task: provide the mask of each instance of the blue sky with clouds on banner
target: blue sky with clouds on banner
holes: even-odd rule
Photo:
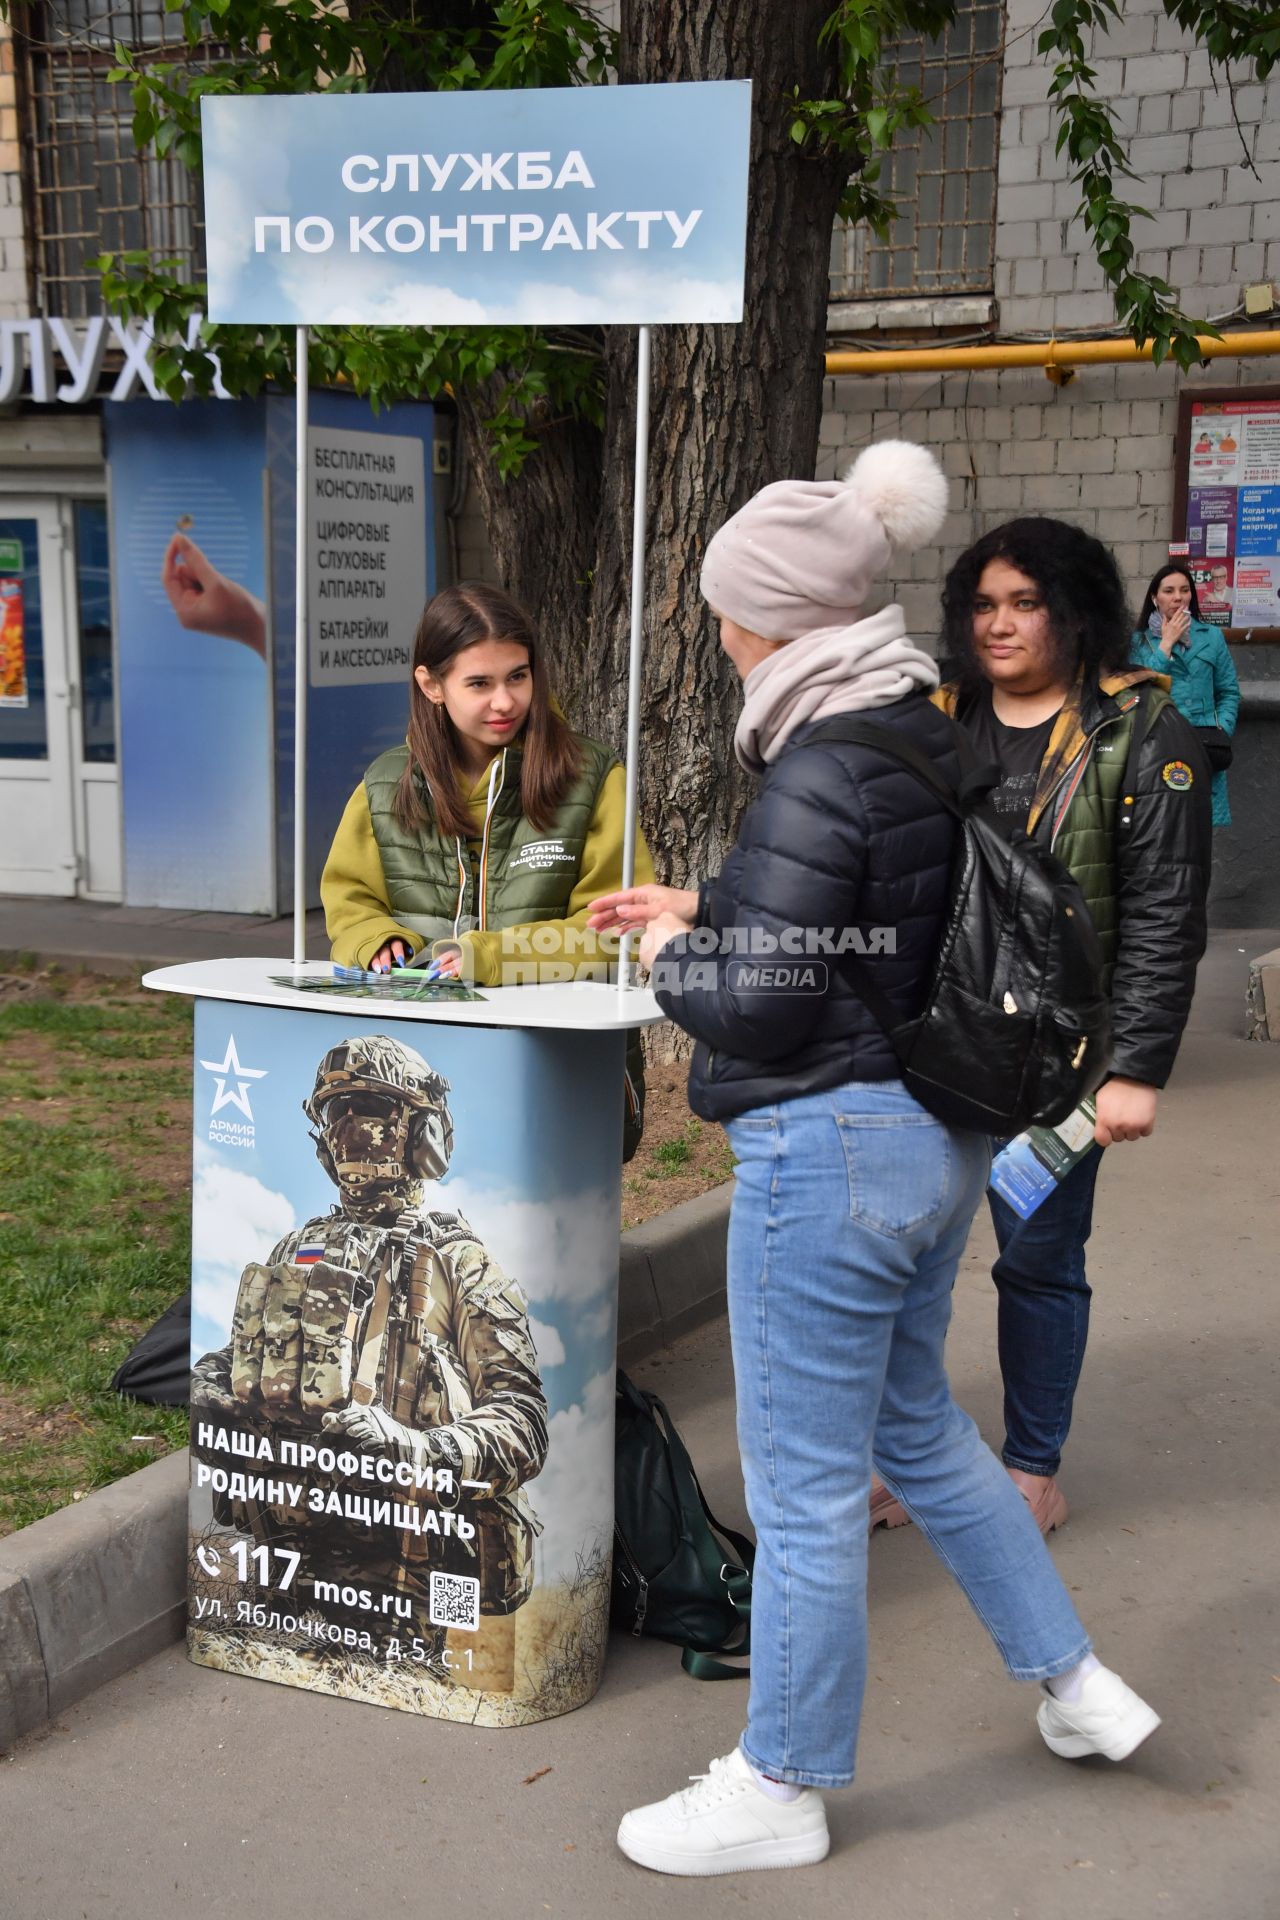
[[[458,93],[222,98],[205,101],[203,123],[210,318],[226,322],[318,324],[621,324],[736,320],[741,318],[751,83],[739,82]],[[296,222],[328,221],[333,245],[313,253],[296,244]],[[290,251],[280,251],[277,227],[267,228],[265,249],[255,251],[255,220],[290,220]],[[413,156],[418,185],[402,162],[385,192],[390,156]],[[368,157],[348,175],[363,191],[344,185],[343,163],[356,154]],[[370,235],[351,251],[352,219]],[[324,242],[323,226],[303,230],[309,244]],[[465,248],[448,234],[464,221]]]

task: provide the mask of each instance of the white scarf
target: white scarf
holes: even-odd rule
[[[936,663],[907,637],[901,606],[893,603],[876,614],[844,626],[820,628],[786,644],[750,672],[744,683],[744,706],[734,735],[737,759],[747,770],[757,773],[776,759],[796,729],[832,715],[890,705],[919,689],[935,689],[940,679]]]

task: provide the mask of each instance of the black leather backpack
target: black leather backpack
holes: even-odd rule
[[[950,1125],[1008,1138],[1031,1125],[1055,1125],[1101,1084],[1110,1063],[1112,1024],[1101,950],[1083,895],[1067,867],[1050,851],[1025,835],[1008,842],[982,802],[994,779],[974,774],[954,789],[924,754],[892,728],[851,716],[831,721],[806,738],[845,741],[875,749],[905,767],[961,823],[946,922],[923,1009],[906,1020],[877,985],[865,963],[850,952],[839,961],[895,1051],[905,1086],[923,1107]]]

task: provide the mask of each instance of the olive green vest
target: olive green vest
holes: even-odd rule
[[[487,836],[459,842],[438,829],[426,783],[417,775],[418,795],[427,816],[419,830],[408,832],[394,819],[393,801],[409,757],[404,744],[381,754],[364,778],[371,822],[381,858],[390,914],[398,924],[430,941],[477,929],[499,930],[510,925],[566,918],[601,786],[617,759],[605,746],[577,734],[582,766],[547,832],[535,827],[523,814],[520,788],[521,746],[507,747],[497,761],[499,786],[489,815]]]
[[[1128,708],[1097,728],[1089,737],[1082,771],[1069,771],[1048,810],[1054,822],[1052,849],[1069,869],[1083,893],[1100,940],[1109,980],[1116,956],[1118,924],[1118,883],[1115,859],[1117,819],[1137,700],[1136,695]],[[1148,729],[1168,697],[1152,686],[1148,694]]]

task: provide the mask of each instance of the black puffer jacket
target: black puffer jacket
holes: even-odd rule
[[[956,829],[952,817],[900,766],[871,749],[835,741],[811,741],[818,724],[800,729],[763,777],[760,793],[743,817],[738,843],[719,876],[701,889],[698,929],[664,946],[650,981],[665,1012],[697,1040],[688,1097],[695,1113],[714,1121],[853,1081],[897,1078],[899,1069],[891,1048],[836,961],[835,947],[853,936],[877,982],[905,1017],[918,1011],[927,989],[948,900]],[[954,726],[921,694],[866,715],[879,724],[898,727],[953,781],[959,777]]]

